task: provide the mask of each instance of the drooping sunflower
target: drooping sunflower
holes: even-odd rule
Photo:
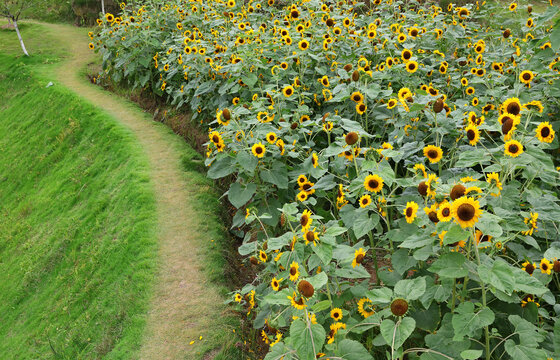
[[[518,98],[509,98],[502,104],[502,108],[504,112],[506,112],[515,116],[519,115],[522,109],[522,106]]]
[[[254,156],[260,158],[264,157],[266,150],[265,146],[260,142],[258,142],[252,146],[252,152]]]
[[[294,94],[294,88],[290,85],[286,85],[283,89],[282,91],[283,95],[287,98]]]
[[[333,308],[330,313],[331,318],[332,318],[337,322],[339,321],[343,318],[342,309],[338,308]]]
[[[418,68],[418,64],[416,61],[412,60],[410,60],[410,61],[406,63],[406,71],[410,73],[415,73]]]
[[[278,139],[277,135],[273,132],[269,132],[266,136],[266,140],[271,144],[275,144],[276,140]]]
[[[375,313],[375,310],[373,304],[371,300],[367,298],[363,298],[358,301],[358,312],[365,318],[367,318]]]
[[[440,147],[432,145],[427,145],[429,146],[424,147],[423,152],[424,156],[426,156],[430,162],[431,163],[437,163],[442,159],[443,153],[442,149]]]
[[[364,186],[367,191],[378,193],[383,187],[384,182],[381,177],[375,174],[373,175],[367,175],[364,182]]]
[[[296,262],[292,262],[289,269],[289,277],[290,281],[296,281],[298,278],[300,274],[299,269],[299,264]]]
[[[515,140],[511,140],[505,143],[505,147],[504,154],[507,156],[514,157],[514,158],[518,156],[522,153],[523,153],[523,145],[519,142]]]
[[[481,216],[482,212],[478,201],[468,197],[464,196],[456,200],[452,203],[452,212],[453,216],[459,225],[463,228],[474,226],[475,223],[478,222],[478,218]]]
[[[403,212],[406,218],[407,223],[412,223],[416,217],[418,208],[418,204],[416,202],[412,201],[413,202],[407,202],[406,206]]]
[[[312,212],[310,210],[306,209],[307,210],[304,210],[300,218],[300,224],[302,227],[302,232],[307,232],[313,220],[311,217],[312,216]]]
[[[536,131],[536,136],[541,142],[550,143],[554,140],[555,134],[555,132],[549,122],[543,122],[539,124],[539,125],[535,131]]]
[[[318,156],[315,152],[312,155],[311,162],[312,160],[312,164],[314,168],[318,168],[317,167],[319,163]]]
[[[295,309],[299,310],[303,310],[307,305],[306,305],[303,297],[301,297],[298,299],[297,300],[297,295],[294,291],[292,296],[288,296],[289,301],[290,299],[291,304]]]
[[[453,214],[452,213],[452,206],[449,202],[445,201],[444,202],[440,204],[437,213],[438,220],[442,222],[449,222],[452,218]]]
[[[365,257],[366,253],[363,248],[359,248],[359,249],[355,251],[354,258],[352,263],[352,267],[354,268],[362,263]]]
[[[471,123],[465,128],[466,136],[469,141],[469,144],[473,146],[477,144],[480,138],[480,133],[478,127]]]
[[[553,267],[552,263],[547,259],[546,258],[542,258],[539,267],[542,273],[549,275],[550,275]]]
[[[372,201],[371,196],[367,194],[360,197],[359,202],[361,208],[364,208],[370,205]]]
[[[519,76],[519,80],[523,83],[527,85],[529,85],[532,81],[535,75],[534,74],[534,73],[528,70],[525,70],[521,72]]]

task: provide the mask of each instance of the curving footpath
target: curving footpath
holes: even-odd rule
[[[186,146],[181,139],[173,134],[163,125],[153,122],[150,116],[131,103],[88,82],[83,75],[83,70],[96,56],[87,46],[89,41],[84,30],[66,25],[42,24],[68,53],[68,58],[54,73],[58,81],[91,103],[103,109],[132,132],[145,150],[151,169],[151,179],[156,197],[158,214],[159,266],[158,276],[154,283],[154,290],[139,359],[198,359],[208,344],[204,344],[206,334],[212,331],[212,326],[223,311],[223,301],[216,286],[209,283],[201,269],[203,265],[197,243],[200,233],[198,219],[194,210],[190,205],[197,190],[195,184],[190,184],[181,168],[181,151]]]

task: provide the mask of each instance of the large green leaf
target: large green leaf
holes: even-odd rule
[[[426,290],[426,282],[425,277],[420,277],[413,279],[407,279],[401,280],[395,285],[394,290],[395,296],[402,297],[408,300],[416,300],[420,298],[424,294]]]
[[[338,348],[336,354],[340,358],[347,360],[364,360],[373,359],[373,357],[361,343],[357,341],[348,339],[344,339],[338,344]]]
[[[491,267],[485,264],[483,264],[478,267],[478,271],[480,278],[483,282],[492,286],[499,290],[500,290],[509,295],[511,295],[514,289],[515,283],[514,272],[513,274],[512,266],[503,261],[495,260]]]
[[[474,336],[476,331],[486,326],[488,326],[494,322],[495,316],[493,311],[486,307],[479,309],[475,312],[474,304],[470,302],[463,302],[456,309],[457,314],[453,314],[452,323],[455,334],[454,340],[458,341],[462,340],[465,336]]]
[[[517,344],[512,340],[508,339],[505,343],[505,347],[506,351],[511,357],[511,359],[520,360],[526,360],[547,359],[547,355],[544,350]]]
[[[416,323],[414,319],[410,317],[404,317],[396,323],[390,319],[384,319],[380,326],[380,330],[381,334],[389,346],[393,347],[395,350],[401,347],[406,340],[411,335],[414,330]]]
[[[231,204],[237,208],[240,208],[248,202],[255,193],[257,188],[255,184],[251,183],[246,186],[244,186],[237,182],[232,183],[228,192],[228,198]]]
[[[326,338],[326,333],[323,327],[319,324],[308,324],[299,318],[298,320],[293,321],[290,327],[290,336],[297,351],[297,354],[301,360],[316,360],[316,354],[321,351]]]
[[[464,255],[458,252],[453,252],[442,255],[438,260],[436,260],[428,270],[437,273],[439,276],[444,277],[453,278],[464,277],[468,274],[468,270],[465,265],[466,259]]]
[[[367,212],[362,212],[354,221],[352,228],[357,239],[358,239],[370,232],[379,222],[379,216],[376,214],[370,214]]]

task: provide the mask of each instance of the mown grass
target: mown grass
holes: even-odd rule
[[[18,58],[20,45],[14,46],[13,32],[4,30],[0,34],[0,175],[0,327],[0,354],[7,359],[92,359],[96,358],[119,359],[133,357],[140,344],[156,266],[155,201],[149,178],[147,161],[130,133],[103,114],[58,85],[46,87],[48,80],[37,76],[37,70],[65,55],[50,51],[49,39],[43,36],[30,36],[42,30],[39,25],[22,26],[32,58]]]

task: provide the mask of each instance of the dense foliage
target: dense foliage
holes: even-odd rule
[[[551,6],[542,15],[515,4],[478,3],[461,7],[398,1],[371,1],[371,9],[358,2],[309,0],[279,5],[273,1],[195,1],[173,0],[137,7],[121,4],[122,13],[99,19],[99,33],[91,33],[90,47],[103,53],[104,72],[97,81],[125,81],[134,87],[148,87],[177,106],[192,110],[193,117],[209,128],[207,154],[208,176],[215,179],[234,175],[227,197],[238,210],[233,220],[234,233],[245,239],[239,251],[259,271],[256,279],[231,297],[244,310],[271,349],[265,359],[363,359],[374,358],[469,359],[484,358],[543,359],[560,354],[559,296],[560,248],[558,145],[559,67],[560,30],[551,28],[559,9]]]

